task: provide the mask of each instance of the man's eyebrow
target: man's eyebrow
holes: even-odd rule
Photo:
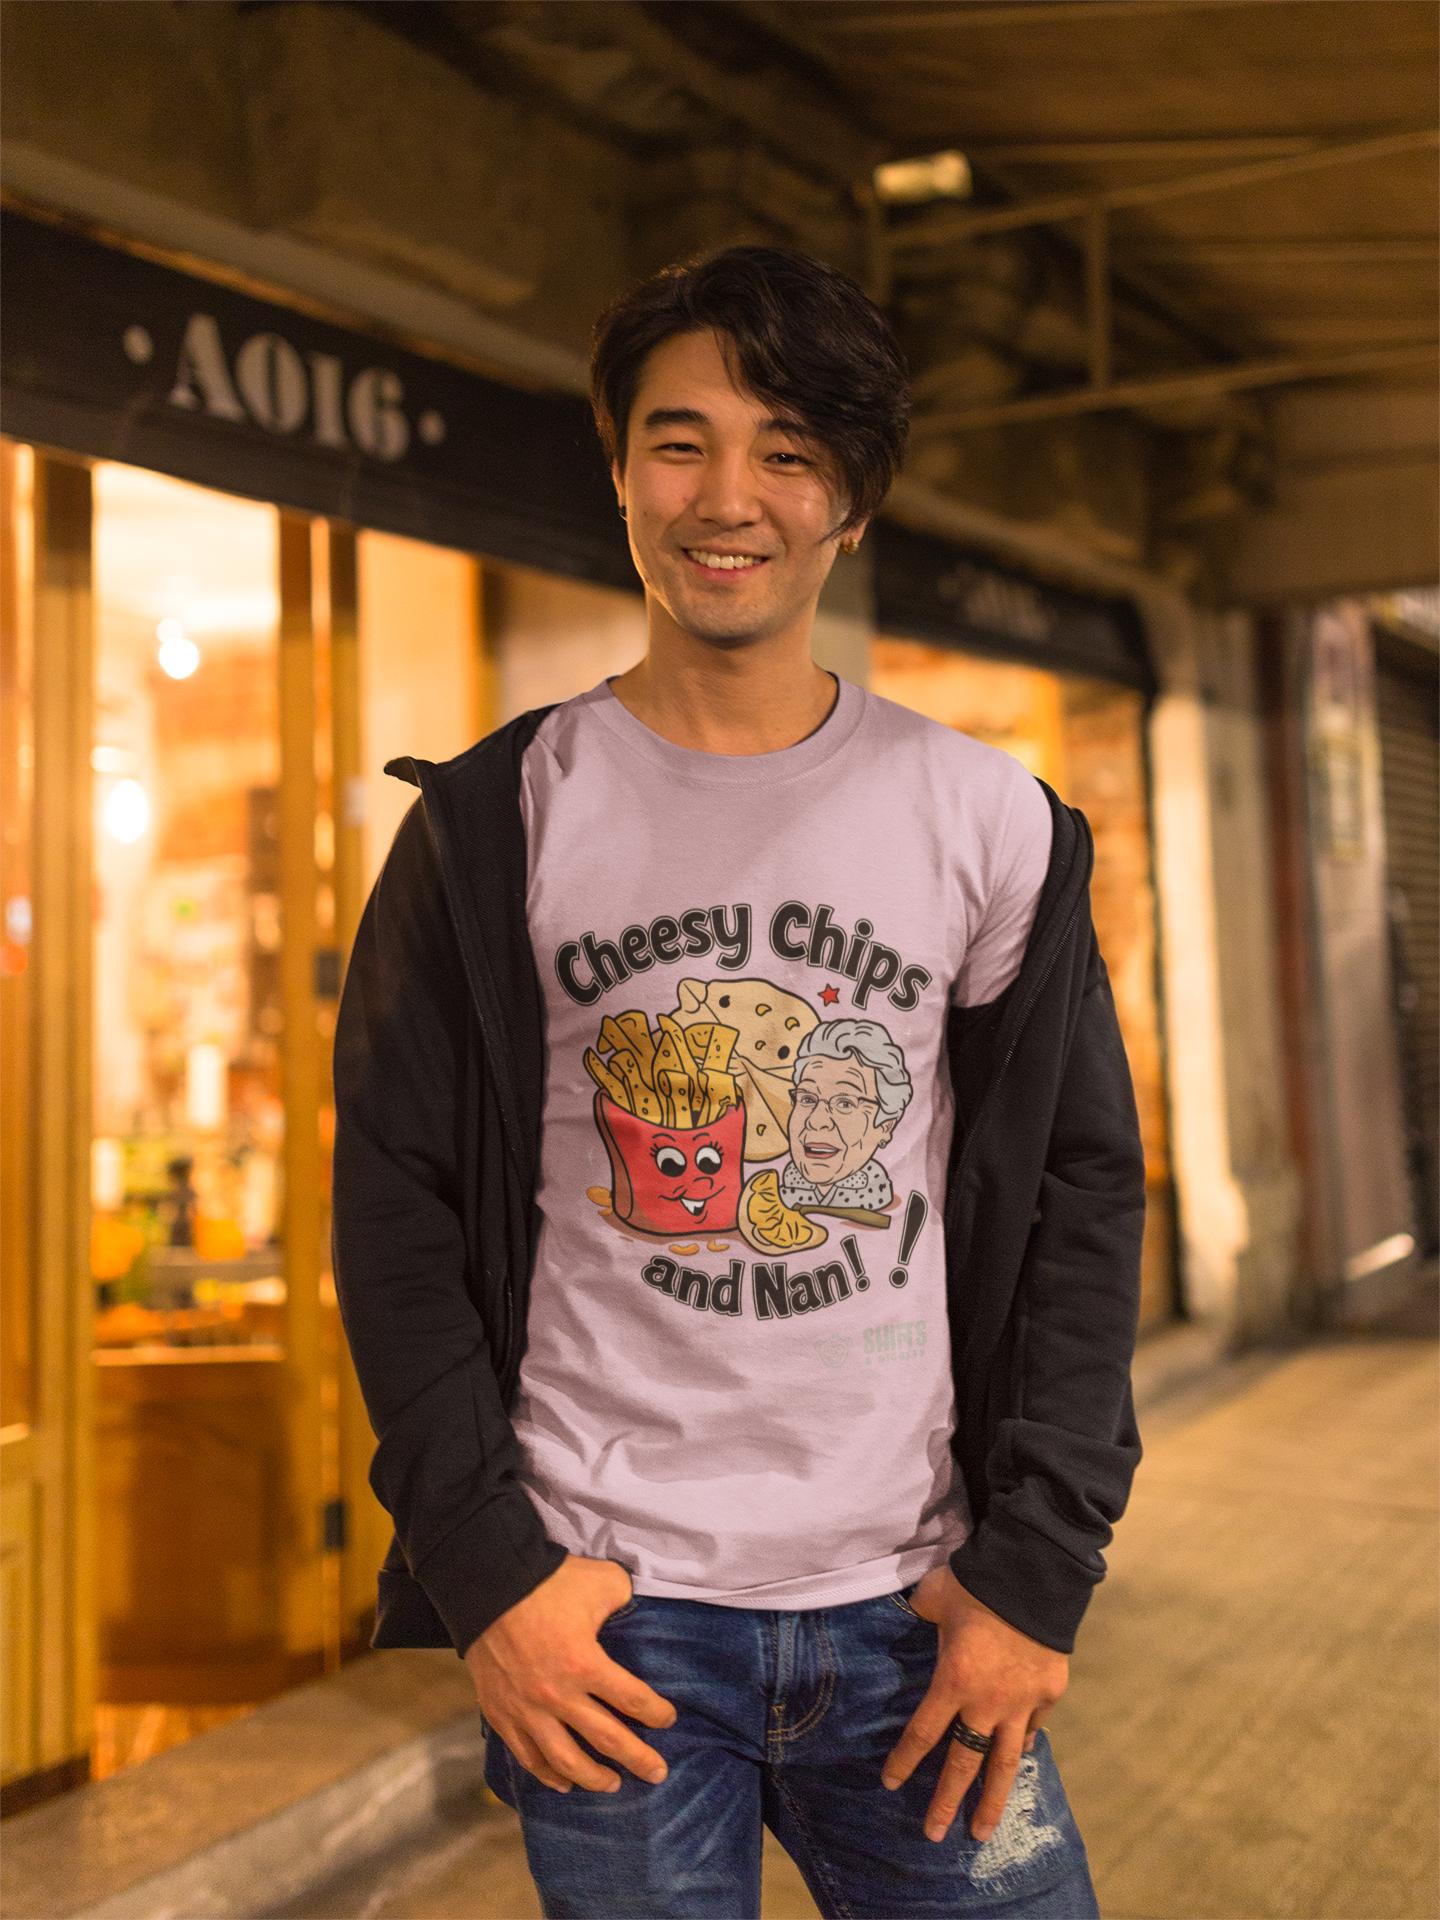
[[[706,426],[710,424],[709,416],[697,408],[678,407],[674,408],[656,408],[646,415],[642,424],[645,431],[676,425]],[[759,433],[782,432],[806,438],[814,438],[803,422],[793,417],[777,416],[768,417],[758,428]]]
[[[644,419],[643,426],[646,431],[670,425],[709,425],[708,416],[696,408],[658,408],[651,411]]]

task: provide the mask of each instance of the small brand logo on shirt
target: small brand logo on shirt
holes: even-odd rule
[[[914,1359],[924,1354],[927,1342],[926,1321],[920,1320],[890,1321],[863,1329],[862,1347],[867,1365]]]

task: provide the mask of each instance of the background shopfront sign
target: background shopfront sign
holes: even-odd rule
[[[43,445],[162,471],[209,487],[566,575],[633,589],[639,587],[587,404],[578,396],[522,390],[33,218],[6,211],[1,229],[7,270],[0,361],[5,432]],[[1149,688],[1152,681],[1138,618],[1130,605],[1042,584],[939,539],[881,520],[873,530],[879,631]]]
[[[1153,678],[1138,614],[1129,601],[1081,594],[1004,569],[986,556],[968,554],[948,541],[881,521],[874,527],[876,624],[880,633],[1013,660],[1054,671],[1081,673],[1151,692]]]
[[[576,577],[638,587],[612,489],[586,403],[576,396],[520,390],[218,283],[98,243],[63,228],[8,212],[2,217],[6,273],[1,361],[4,431],[42,445],[158,470],[217,489]]]

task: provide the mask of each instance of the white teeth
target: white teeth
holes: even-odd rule
[[[760,557],[739,555],[720,555],[698,550],[687,550],[697,563],[710,568],[725,570],[741,570],[750,568],[761,563]]]

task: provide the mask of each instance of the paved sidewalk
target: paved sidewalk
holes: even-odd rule
[[[1157,1408],[1146,1421],[1147,1458],[1082,1635],[1070,1693],[1051,1722],[1052,1737],[1089,1850],[1105,1920],[1433,1920],[1437,1913],[1436,1809],[1437,1347],[1432,1339],[1361,1339],[1280,1359],[1253,1359],[1228,1369],[1219,1383]],[[513,1818],[498,1808],[476,1827],[438,1831],[293,1910],[316,1920],[529,1920],[540,1913]],[[793,1865],[773,1845],[768,1856],[763,1920],[799,1920],[816,1912]]]
[[[1436,1343],[1428,1340],[1363,1340],[1299,1353],[1231,1400],[1185,1420],[1182,1408],[1157,1408],[1131,1507],[1110,1554],[1110,1572],[1082,1631],[1070,1693],[1055,1717],[1055,1742],[1107,1920],[1432,1920],[1440,1908],[1436,1862],[1437,1544]]]

